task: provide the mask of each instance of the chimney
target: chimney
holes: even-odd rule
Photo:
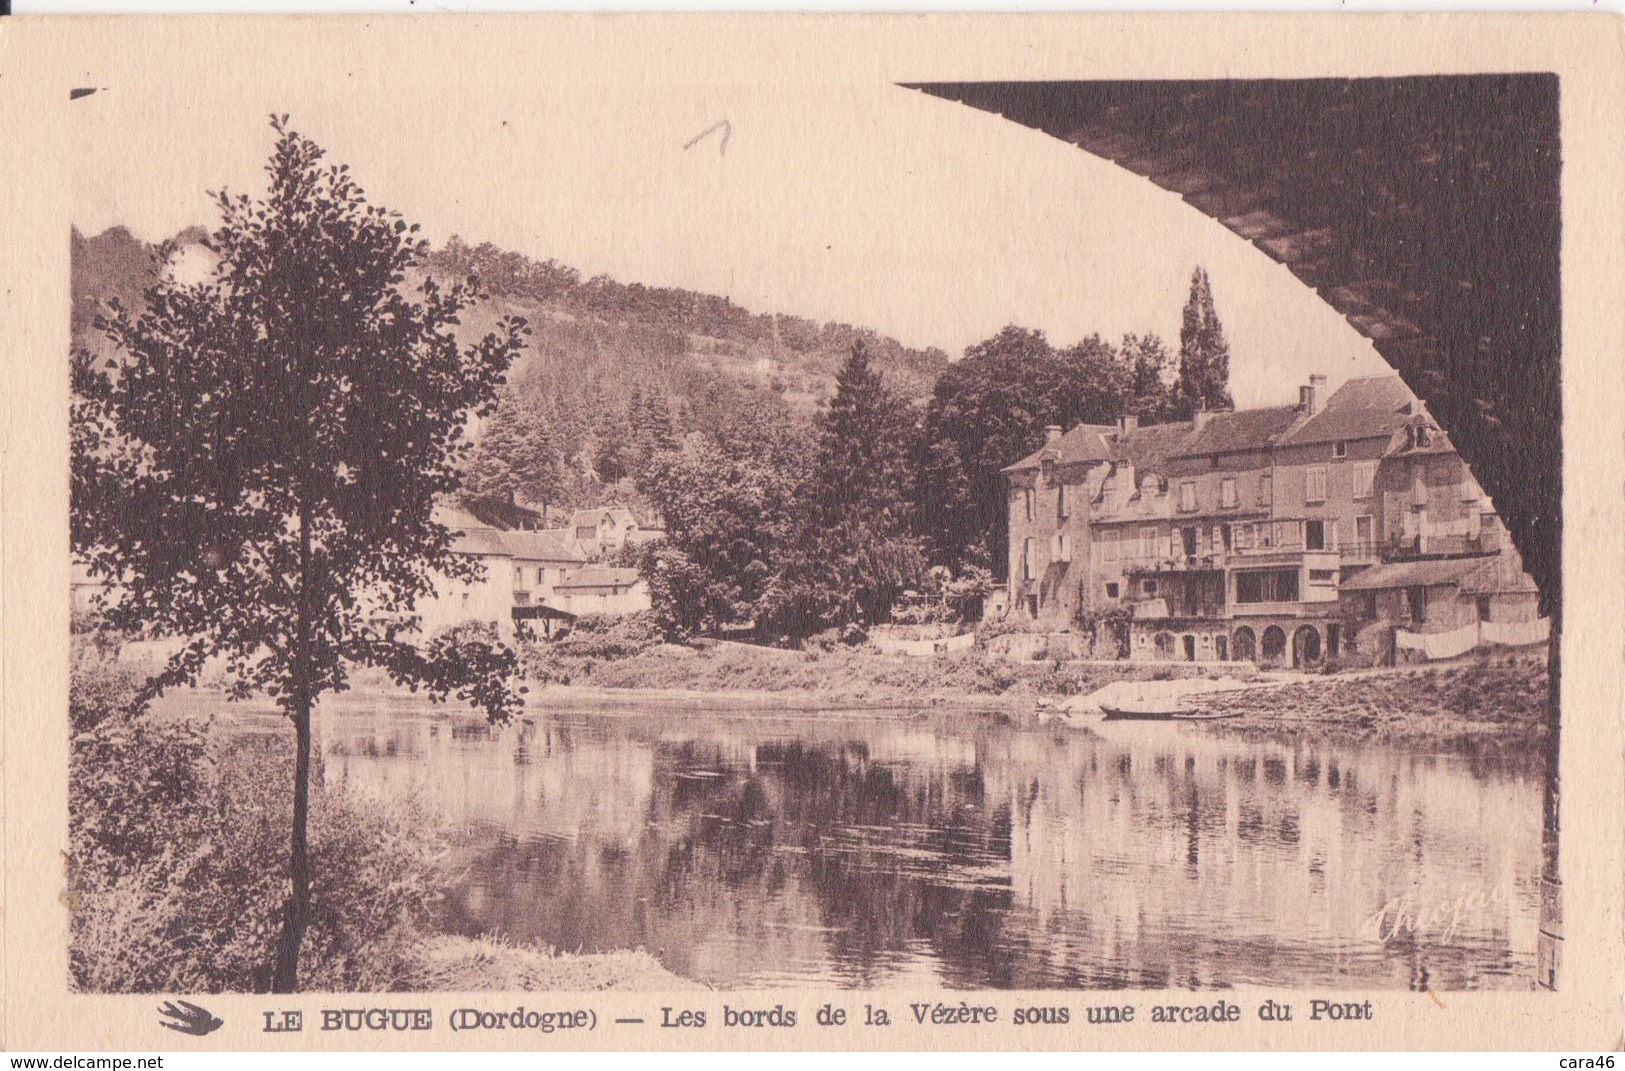
[[[1213,416],[1213,411],[1208,409],[1204,406],[1196,411],[1192,416],[1193,430],[1198,431],[1203,429]]]
[[[1119,431],[1124,434],[1131,433],[1137,430],[1138,423],[1138,419],[1137,415],[1125,415],[1119,418]]]
[[[1324,400],[1327,378],[1322,374],[1314,374],[1309,377],[1308,385],[1300,387],[1299,410],[1307,416],[1314,416],[1319,410],[1320,405]]]
[[[1063,435],[1063,430],[1061,426],[1053,425],[1045,426],[1045,440],[1046,444],[1053,443]]]

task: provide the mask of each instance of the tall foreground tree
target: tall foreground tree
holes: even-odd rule
[[[469,412],[488,416],[526,326],[515,318],[466,348],[453,335],[459,312],[479,297],[473,282],[443,288],[429,279],[414,297],[403,288],[406,274],[427,252],[413,225],[368,202],[344,166],[325,165],[323,151],[278,118],[266,198],[217,194],[222,221],[206,243],[215,260],[207,279],[192,284],[161,273],[139,317],[118,308],[101,326],[119,355],[98,369],[82,351],[75,359],[72,537],[75,552],[122,593],[106,612],[109,625],[186,638],[184,646],[150,684],[147,695],[196,680],[206,658],[221,657],[238,697],[259,689],[274,698],[293,723],[296,741],[288,893],[272,973],[273,990],[293,992],[310,906],[308,827],[312,707],[321,694],[347,687],[347,664],[369,664],[440,699],[454,693],[502,719],[514,708],[512,652],[477,641],[443,637],[425,648],[412,644],[399,621],[433,587],[432,574],[474,580],[480,567],[451,553],[451,533],[430,518],[435,496],[456,490]]]
[[[1209,278],[1204,268],[1198,266],[1193,273],[1190,292],[1182,316],[1177,400],[1180,418],[1189,419],[1196,410],[1227,410],[1235,408],[1228,386],[1230,355],[1228,343],[1216,312]]]

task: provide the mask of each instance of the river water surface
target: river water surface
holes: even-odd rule
[[[326,782],[377,797],[414,798],[452,831],[454,879],[444,910],[444,928],[590,952],[643,946],[676,973],[716,986],[1211,987],[1251,984],[1361,988],[1528,988],[1533,982],[1539,894],[1541,788],[1537,759],[1223,735],[1201,727],[1111,723],[1092,731],[1022,728],[986,714],[633,711],[548,712],[503,730],[415,705],[362,703],[326,704],[318,731]]]

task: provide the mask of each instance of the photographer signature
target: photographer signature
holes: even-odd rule
[[[1488,890],[1473,890],[1447,900],[1430,901],[1412,891],[1392,897],[1365,921],[1365,929],[1385,944],[1403,935],[1425,936],[1447,941],[1459,934],[1464,926],[1493,909],[1505,908],[1509,899],[1504,885],[1499,883]]]

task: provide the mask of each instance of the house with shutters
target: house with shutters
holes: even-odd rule
[[[1325,377],[1316,375],[1300,389],[1297,404],[1230,412],[1200,412],[1190,421],[1141,427],[1134,422],[1048,429],[1041,448],[1008,468],[1010,528],[1008,612],[1055,629],[1111,621],[1105,644],[1095,627],[1097,655],[1153,660],[1211,661],[1242,660],[1305,666],[1348,655],[1368,623],[1374,637],[1405,623],[1437,628],[1479,614],[1508,622],[1534,613],[1533,589],[1477,481],[1421,404],[1396,375],[1351,379],[1327,398]],[[1464,564],[1423,569],[1460,582],[1433,590],[1431,616],[1412,611],[1425,594],[1392,598],[1406,570],[1376,573],[1350,588],[1357,575],[1375,567],[1446,559]],[[1375,639],[1367,637],[1361,652],[1370,656]]]

